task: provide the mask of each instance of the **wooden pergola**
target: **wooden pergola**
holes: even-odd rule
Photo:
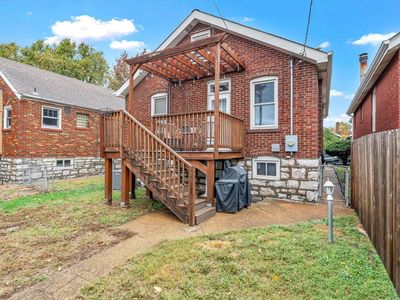
[[[219,34],[207,38],[177,46],[135,57],[127,60],[130,67],[128,111],[133,111],[134,87],[134,75],[140,69],[166,79],[172,82],[181,82],[189,80],[196,80],[213,76],[215,77],[214,114],[215,118],[214,135],[214,141],[218,141],[219,139],[219,110],[220,78],[222,74],[242,71],[246,67],[243,61],[239,56],[226,41],[228,34]],[[218,143],[214,142],[214,152],[218,152]]]

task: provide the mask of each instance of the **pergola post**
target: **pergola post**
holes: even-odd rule
[[[129,87],[129,91],[127,107],[126,106],[127,111],[131,114],[133,114],[133,106],[134,94],[133,96],[134,90],[134,76],[137,70],[139,69],[140,65],[141,64],[132,64],[134,65],[130,65]]]
[[[215,88],[214,95],[214,153],[217,154],[219,150],[219,132],[220,124],[219,111],[220,83],[220,76],[221,50],[221,46],[220,42],[218,42],[215,48],[215,79],[214,84]]]

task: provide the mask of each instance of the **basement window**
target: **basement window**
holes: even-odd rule
[[[42,128],[61,129],[61,109],[59,108],[55,108],[43,106],[42,109]]]
[[[57,160],[56,162],[56,166],[59,167],[64,167],[62,168],[71,167],[71,160],[69,159],[60,159],[62,160]]]
[[[211,30],[209,29],[207,30],[202,31],[192,34],[191,37],[191,42],[192,42],[207,38],[211,36]]]
[[[76,116],[76,127],[79,128],[89,128],[89,115],[84,113],[77,113]]]
[[[272,180],[279,180],[280,178],[280,160],[279,158],[271,157],[259,157],[253,159],[253,178],[267,179]]]
[[[11,127],[11,114],[12,110],[10,106],[6,106],[8,107],[4,107],[4,114],[3,118],[4,122],[3,127],[5,129],[10,129]]]

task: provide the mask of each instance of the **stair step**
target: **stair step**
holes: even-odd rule
[[[203,198],[199,198],[195,200],[195,204],[196,210],[197,211],[203,208],[207,207],[207,199]]]
[[[197,225],[207,220],[212,217],[216,214],[216,208],[214,207],[205,207],[201,209],[196,211],[195,216],[195,222]]]

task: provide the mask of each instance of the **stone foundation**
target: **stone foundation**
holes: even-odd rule
[[[308,202],[319,202],[319,193],[321,186],[322,162],[318,159],[280,159],[280,178],[276,179],[265,179],[253,178],[252,169],[253,158],[247,158],[236,162],[248,171],[251,187],[252,201],[259,201],[270,198],[276,198],[295,201]]]
[[[41,180],[45,178],[45,174],[46,172],[49,179],[62,179],[71,178],[94,175],[98,175],[104,173],[104,160],[99,157],[78,157],[74,158],[34,158],[30,159],[24,158],[0,158],[0,183],[27,183],[30,177],[32,181]],[[57,166],[57,160],[70,160],[70,166]]]

